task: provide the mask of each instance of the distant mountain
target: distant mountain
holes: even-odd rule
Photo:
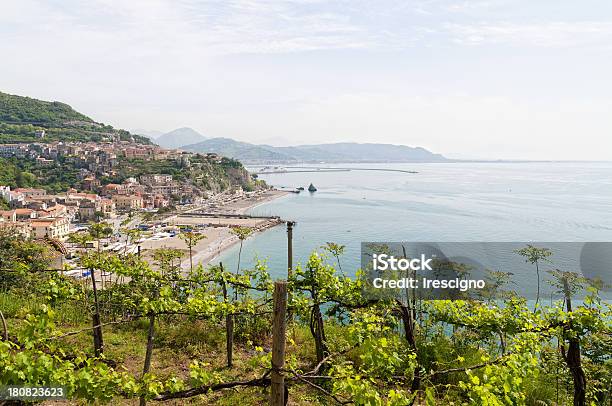
[[[335,156],[332,160],[337,160],[355,162],[359,161],[370,162],[439,162],[448,160],[440,154],[433,153],[422,147],[411,147],[403,145],[372,143],[335,143],[333,144],[305,145],[294,147],[279,148],[289,150],[296,149],[303,152],[306,151],[317,157],[320,152],[330,156],[330,159]]]
[[[205,152],[216,153],[220,155],[246,161],[280,161],[287,160],[288,156],[283,153],[274,151],[274,147],[262,145],[256,145],[237,141],[227,138],[212,138],[202,142],[185,146],[182,149],[195,152]]]
[[[205,141],[183,147],[183,149],[196,152],[212,152],[248,163],[281,163],[304,162],[442,162],[448,160],[441,155],[433,153],[421,147],[410,147],[402,145],[380,144],[339,143],[329,144],[305,145],[286,147],[275,147],[267,145],[256,145],[225,138],[213,138]]]
[[[116,129],[109,125],[97,122],[85,115],[74,110],[70,105],[57,101],[44,101],[32,98],[0,92],[0,144],[7,143],[43,142],[56,140],[63,141],[107,141],[112,139],[131,140],[141,143],[150,144],[150,140],[142,136],[131,134],[127,130]],[[40,137],[36,134],[41,134],[44,129],[44,137]]]
[[[155,142],[162,147],[172,149],[180,148],[186,145],[195,144],[206,140],[207,138],[201,134],[191,128],[187,127],[183,127],[169,132],[161,135],[155,139]]]

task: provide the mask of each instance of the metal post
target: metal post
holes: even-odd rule
[[[293,262],[293,228],[296,222],[292,221],[287,221],[287,252],[288,256],[287,261],[287,279],[290,280],[292,276]],[[288,314],[288,319],[291,321],[293,318],[292,312],[290,310]],[[288,293],[288,301],[291,302],[291,293]]]
[[[293,246],[292,242],[293,238],[293,227],[296,223],[292,221],[287,221],[287,237],[288,251],[287,249],[288,257],[288,277],[291,277],[293,265],[292,266],[293,260]]]

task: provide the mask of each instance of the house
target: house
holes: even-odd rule
[[[45,137],[45,130],[37,130],[36,132],[35,130],[35,135],[37,138],[41,138],[41,139]]]
[[[84,222],[92,220],[96,220],[96,212],[100,212],[99,208],[96,203],[89,201],[82,201],[80,205],[78,210],[79,216],[80,221]]]
[[[48,205],[45,201],[37,200],[29,200],[27,203],[27,208],[38,211],[42,211],[47,209]]]
[[[171,182],[172,182],[173,178],[172,175],[164,174],[147,174],[149,175],[144,175],[140,176],[140,180],[142,184],[152,185],[157,184],[165,184]]]
[[[156,208],[164,208],[169,206],[169,200],[167,199],[162,195],[155,195],[153,201],[153,206]]]
[[[16,220],[16,215],[15,210],[11,210],[7,211],[0,211],[0,215],[5,222],[15,222]]]
[[[11,200],[13,195],[11,191],[10,186],[0,186],[0,198],[4,200],[5,201],[10,203]]]
[[[25,198],[24,194],[16,191],[11,191],[9,186],[4,187],[0,187],[0,194],[3,199],[9,203],[11,207],[19,207],[23,206]]]
[[[178,195],[182,190],[181,184],[176,183],[169,183],[171,184],[166,184],[151,186],[148,187],[148,191],[153,194],[160,194],[165,196]]]
[[[123,150],[123,154],[126,158],[131,159],[139,159],[137,158],[143,159],[148,157],[150,152],[143,148],[127,148]]]
[[[99,180],[94,177],[89,176],[89,177],[84,178],[81,184],[82,184],[82,188],[85,190],[93,191],[98,189],[99,188],[101,184]]]
[[[29,220],[37,218],[38,216],[37,212],[35,210],[27,208],[19,208],[14,210],[16,216],[16,220],[19,221],[29,221]]]
[[[117,211],[125,211],[138,210],[143,208],[144,203],[142,197],[138,195],[116,195],[112,197],[112,200],[115,204]]]
[[[42,239],[46,238],[55,239],[62,239],[68,235],[69,231],[69,224],[68,219],[62,217],[58,218],[33,219],[30,223],[32,227],[33,237],[37,239]]]
[[[106,196],[111,196],[125,193],[126,187],[126,185],[116,184],[106,184],[102,189],[102,194]]]
[[[79,201],[79,202],[86,201],[96,202],[100,200],[100,198],[97,194],[93,193],[87,193],[77,192],[73,189],[70,189],[66,194],[69,199]]]
[[[27,146],[23,144],[2,144],[0,147],[0,157],[9,157],[16,156],[23,157],[27,151]]]
[[[33,202],[38,202],[45,203],[47,207],[53,206],[57,201],[59,197],[58,195],[45,195],[43,196],[39,196],[34,198],[30,198],[28,202],[28,205],[32,203]]]
[[[66,206],[59,204],[54,204],[56,205],[49,206],[48,205],[46,209],[39,211],[38,212],[38,217],[61,217],[67,214],[68,211]]]
[[[42,166],[51,166],[53,165],[55,161],[53,160],[48,159],[41,157],[39,157],[35,159],[37,163]]]
[[[100,203],[100,210],[104,215],[105,218],[111,218],[115,217],[116,212],[115,214],[116,206],[112,199],[102,199]]]
[[[32,228],[30,223],[28,222],[4,221],[0,221],[0,228],[6,228],[11,229],[12,232],[19,234],[26,238],[30,237],[32,233]]]
[[[18,188],[14,191],[21,194],[27,198],[35,198],[39,197],[44,196],[46,195],[46,191],[44,189],[24,188]]]
[[[10,207],[22,205],[20,204],[26,197],[21,193],[15,192],[17,191],[11,190],[11,186],[0,186],[0,199],[12,205]]]

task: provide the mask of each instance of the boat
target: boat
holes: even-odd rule
[[[309,193],[310,192],[314,192],[317,191],[317,188],[311,183],[308,188]]]
[[[303,191],[304,189],[304,187],[300,187],[296,188],[296,190]]]

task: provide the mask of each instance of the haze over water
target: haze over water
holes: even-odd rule
[[[319,166],[403,169],[419,171],[415,174],[395,172],[369,171],[296,173],[260,175],[261,179],[277,187],[307,187],[312,182],[319,190],[314,193],[293,194],[251,209],[251,214],[280,216],[297,222],[294,232],[294,264],[306,262],[310,252],[328,241],[346,245],[346,252],[342,260],[343,270],[352,275],[359,267],[361,241],[612,241],[612,163],[445,163],[441,164],[356,164],[312,165]],[[260,259],[267,259],[272,275],[277,278],[286,275],[286,229],[280,226],[248,239],[244,244],[242,266],[251,265],[256,254]],[[234,246],[213,262],[223,261],[230,269],[235,269],[238,247]]]

